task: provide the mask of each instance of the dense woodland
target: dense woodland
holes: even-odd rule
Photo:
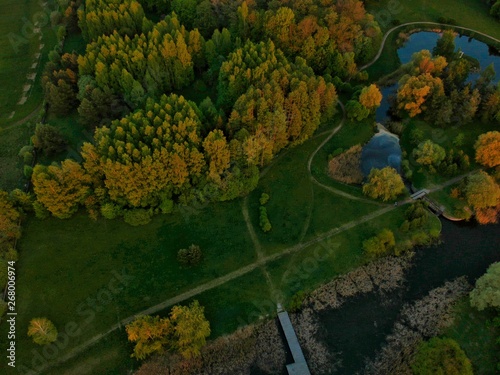
[[[77,108],[81,123],[95,132],[93,144],[85,143],[81,151],[83,162],[68,160],[56,165],[37,165],[32,172],[33,187],[37,198],[36,214],[41,218],[49,214],[66,219],[84,205],[92,218],[123,216],[132,224],[145,223],[155,213],[172,211],[176,204],[186,205],[196,199],[212,201],[233,199],[246,194],[257,186],[260,168],[268,164],[283,148],[295,146],[310,138],[321,124],[326,123],[335,114],[338,95],[335,85],[354,79],[366,79],[366,75],[358,72],[357,65],[366,62],[373,56],[381,38],[380,28],[359,0],[257,3],[253,1],[211,3],[207,1],[139,2],[90,1],[70,3],[65,13],[65,25],[80,29],[87,43],[85,55],[52,53],[43,76],[43,85],[51,112],[63,117]],[[197,102],[186,100],[178,91],[200,85],[216,90],[216,95]],[[58,139],[54,129],[44,129],[49,136],[43,139]],[[163,14],[156,24],[145,14]],[[367,106],[375,100],[365,93]]]
[[[131,224],[147,223],[154,213],[170,213],[179,205],[188,205],[196,201],[223,201],[246,195],[257,186],[260,168],[266,166],[282,149],[300,144],[311,137],[321,124],[327,123],[335,113],[339,93],[350,97],[345,106],[348,119],[354,122],[372,118],[383,97],[376,84],[366,85],[367,73],[358,71],[358,66],[373,58],[381,40],[381,30],[360,0],[249,1],[217,2],[188,0],[162,1],[118,1],[88,0],[67,2],[63,21],[68,33],[80,32],[87,43],[85,54],[51,52],[42,79],[45,97],[52,114],[62,117],[77,111],[80,122],[94,134],[92,143],[85,143],[81,149],[81,159],[69,159],[57,164],[26,167],[25,172],[32,179],[36,202],[34,209],[39,218],[50,214],[66,219],[83,206],[94,219],[103,216],[109,219],[122,216]],[[492,84],[495,73],[492,67],[485,68],[475,82],[468,80],[469,73],[478,67],[475,60],[455,52],[454,33],[446,30],[434,50],[416,53],[411,63],[404,67],[393,111],[402,118],[417,118],[442,127],[468,124],[472,121],[500,122],[500,87]],[[469,169],[470,161],[464,150],[445,150],[417,133],[412,135],[414,161],[431,172],[452,176]],[[22,157],[30,160],[32,148],[49,157],[65,147],[65,142],[54,126],[38,125],[33,140],[33,146],[22,151]],[[330,173],[345,182],[361,182],[358,153],[340,155],[331,162]],[[399,176],[373,173],[363,191],[372,197],[396,198],[387,188],[389,176],[402,186]],[[498,166],[498,159],[491,147],[479,148],[476,160],[490,168]],[[205,87],[206,97],[195,102],[184,97],[196,87]],[[411,179],[411,172],[404,160],[405,177]],[[497,133],[489,137],[496,143]]]

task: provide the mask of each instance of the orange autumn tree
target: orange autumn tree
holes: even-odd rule
[[[363,88],[359,97],[359,102],[365,107],[371,111],[373,111],[380,106],[382,99],[382,95],[377,85],[371,83],[371,85]]]
[[[21,231],[19,224],[20,214],[18,210],[14,206],[7,192],[3,191],[0,191],[0,249],[3,249],[7,245],[20,237]]]
[[[444,95],[444,88],[442,80],[438,77],[434,77],[428,73],[427,73],[416,76],[405,75],[399,82],[400,86],[397,93],[398,108],[407,111],[410,117],[415,117],[427,108],[425,104],[431,97]]]
[[[83,203],[85,198],[89,195],[91,178],[79,164],[69,159],[62,162],[60,166],[56,165],[45,166],[43,165],[36,165],[33,171],[32,181],[37,199],[44,207],[56,217],[63,219],[71,217],[78,209],[79,205]]]
[[[206,344],[206,338],[211,334],[210,325],[204,314],[204,307],[200,306],[198,301],[194,300],[189,306],[183,306],[177,305],[172,308],[169,317],[164,318],[148,316],[142,316],[137,318],[126,326],[126,331],[128,335],[128,340],[135,343],[133,357],[139,359],[143,359],[156,352],[161,352],[164,350],[170,350],[181,354],[184,358],[189,359],[198,356],[202,347]]]
[[[476,153],[475,159],[479,163],[489,168],[495,167],[500,165],[500,132],[496,131],[491,131],[480,135],[474,146]]]

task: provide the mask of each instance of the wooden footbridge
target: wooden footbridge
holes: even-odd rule
[[[286,366],[289,375],[310,375],[310,372],[299,343],[291,322],[289,316],[287,312],[283,310],[281,304],[278,304],[278,317],[290,350],[294,361],[295,362]]]

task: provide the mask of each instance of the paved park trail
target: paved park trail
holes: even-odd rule
[[[313,152],[308,159],[307,166],[311,182],[333,193],[346,198],[359,201],[364,201],[371,204],[378,204],[384,207],[370,213],[350,222],[321,234],[306,242],[301,242],[282,251],[265,257],[250,219],[248,209],[248,197],[243,201],[242,213],[247,224],[248,230],[256,251],[257,257],[256,261],[238,269],[164,301],[139,312],[122,320],[101,334],[95,336],[86,342],[74,348],[57,360],[37,370],[41,372],[65,362],[80,354],[106,336],[121,328],[132,321],[138,316],[153,314],[207,291],[213,289],[253,271],[259,267],[263,267],[268,263],[293,253],[295,253],[322,242],[333,236],[337,235],[376,218],[397,208],[397,206],[382,204],[367,199],[361,198],[323,184],[316,180],[311,173],[311,166],[314,157],[321,148],[341,129],[345,122],[345,112],[344,105],[339,101],[343,114],[343,118],[337,127],[333,129],[329,135]],[[362,70],[367,68],[377,61],[381,54],[388,36],[395,30],[408,25],[429,24],[440,26],[446,26],[471,31],[489,38],[500,43],[500,40],[480,32],[468,28],[431,22],[410,22],[395,27],[386,32],[379,50],[373,61],[359,69]],[[475,171],[452,179],[429,190],[436,191],[455,183]],[[400,202],[399,206],[410,203],[411,199]],[[268,273],[265,269],[266,277],[273,287]],[[262,175],[268,172],[269,167],[263,171]],[[32,117],[33,113],[27,117]]]

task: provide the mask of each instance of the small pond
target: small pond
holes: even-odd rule
[[[377,133],[367,145],[363,149],[361,161],[361,167],[364,175],[367,176],[372,168],[382,168],[387,166],[391,166],[400,171],[401,151],[398,138],[389,134],[383,134]],[[500,78],[500,56],[494,54],[493,50],[489,48],[487,44],[465,36],[457,36],[455,39],[456,51],[460,50],[479,61],[481,70],[492,64],[497,74],[494,82],[499,82]],[[423,31],[412,34],[404,46],[398,49],[398,56],[402,64],[408,63],[414,53],[426,49],[432,51],[441,35],[435,32]],[[397,90],[397,84],[390,86],[380,88],[383,96],[382,102],[376,113],[376,121],[384,125],[390,118],[388,111],[390,107],[389,97],[396,94]],[[471,73],[467,81],[473,81],[479,77],[479,73]]]
[[[375,134],[371,140],[363,147],[361,159],[361,166],[363,174],[367,176],[370,172],[372,168],[381,169],[387,166],[391,166],[400,172],[401,158],[401,148],[399,144],[399,138],[396,136],[384,130],[382,130]]]

